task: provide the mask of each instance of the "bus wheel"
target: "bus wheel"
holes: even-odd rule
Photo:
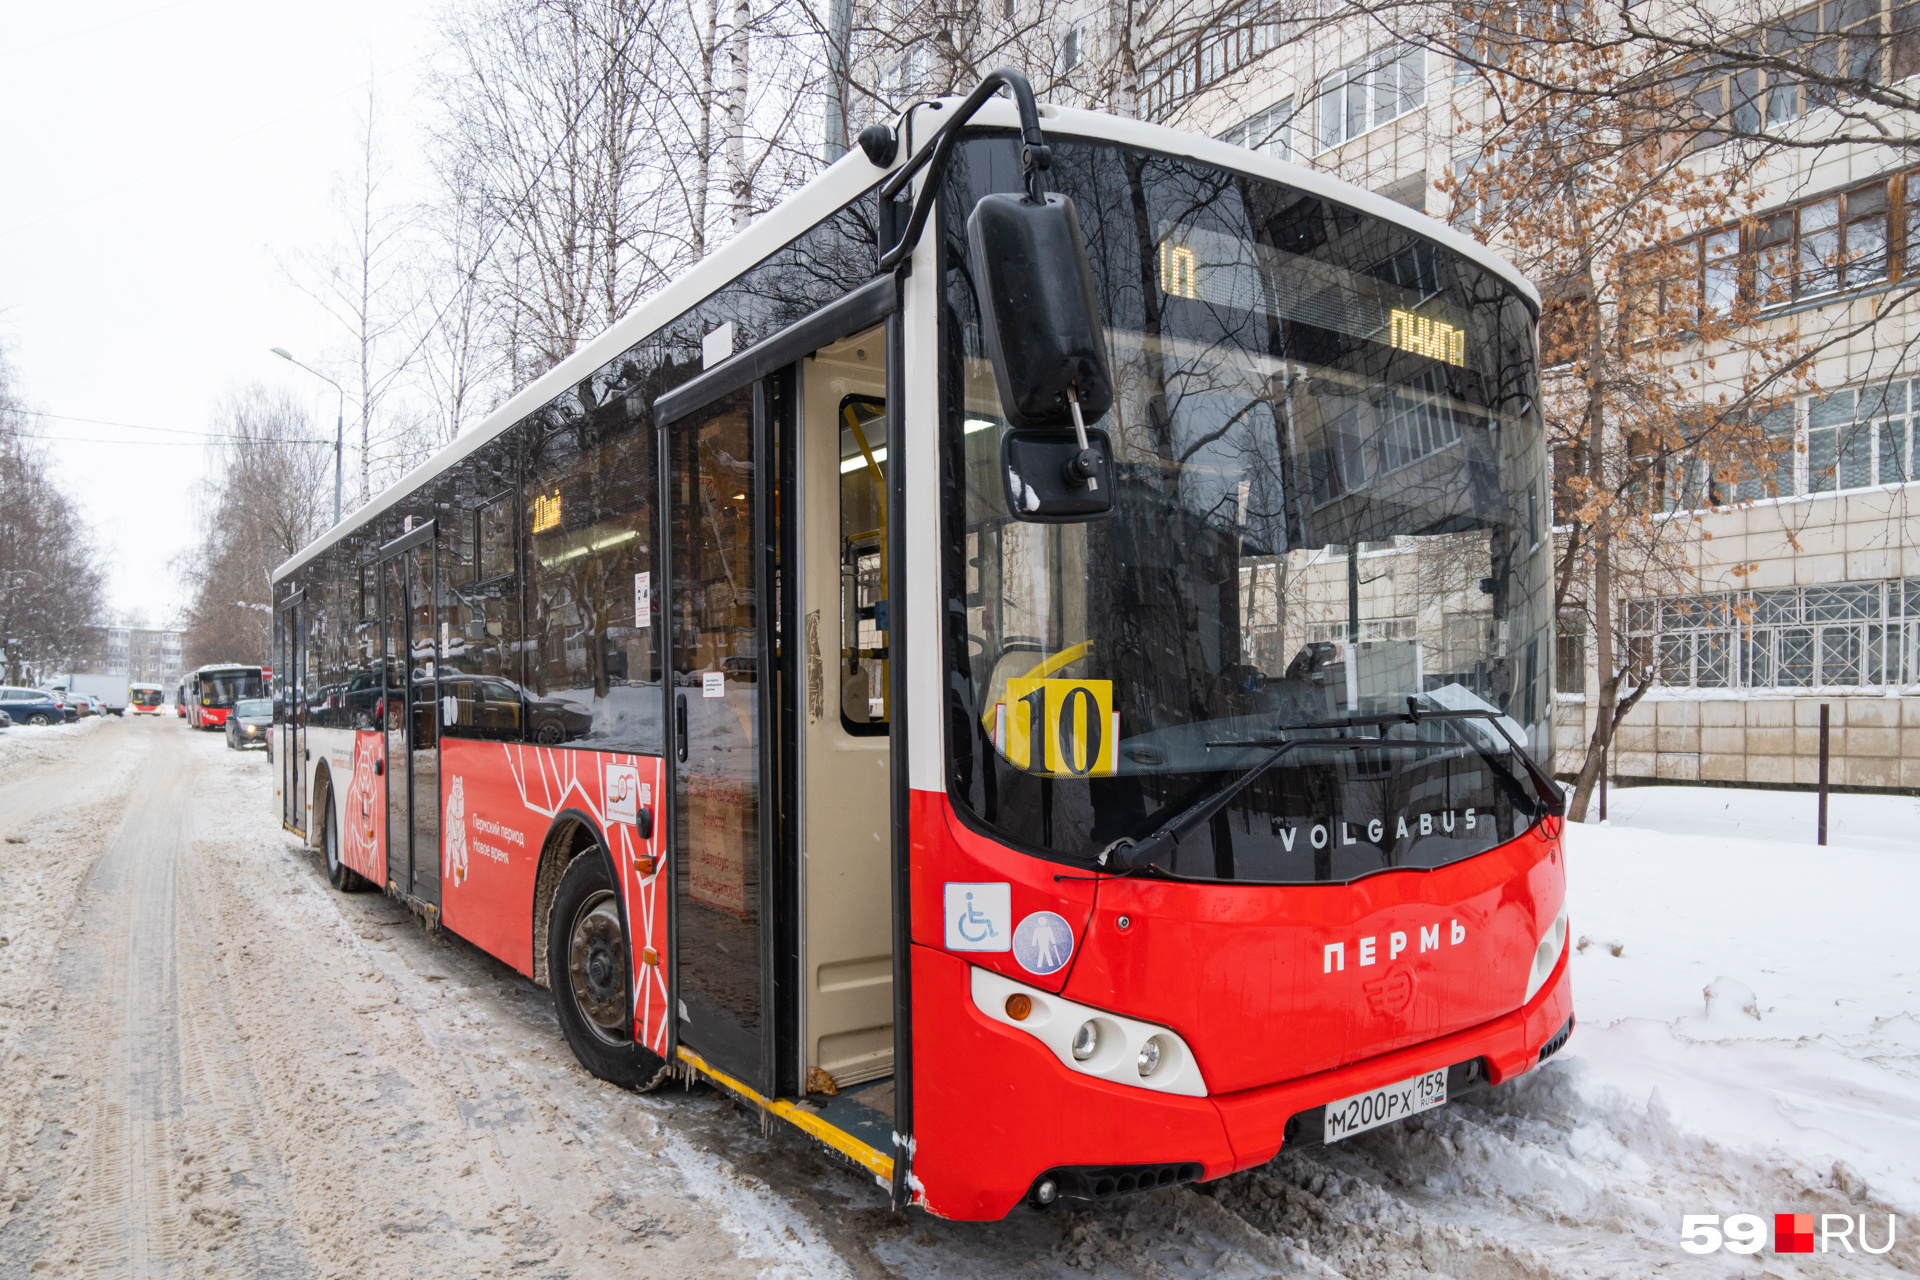
[[[664,1081],[666,1062],[632,1038],[631,957],[613,886],[599,851],[591,847],[569,865],[553,898],[548,931],[548,971],[557,1016],[570,1047],[583,1066],[593,1075],[622,1087],[644,1091]]]
[[[342,862],[339,854],[338,827],[332,816],[330,799],[322,811],[323,834],[322,838],[327,874],[330,884],[343,893],[357,892],[369,883],[365,879]]]

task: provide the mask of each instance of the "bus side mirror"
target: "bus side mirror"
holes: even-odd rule
[[[1046,522],[1080,521],[1108,514],[1112,505],[1110,447],[1105,435],[1086,429],[1112,406],[1112,385],[1086,246],[1074,205],[1064,196],[995,193],[982,197],[968,219],[970,258],[980,302],[986,350],[992,362],[1003,413],[1014,429],[1002,441],[1002,471],[1010,511],[1019,519]]]

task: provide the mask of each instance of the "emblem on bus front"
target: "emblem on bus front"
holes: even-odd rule
[[[972,883],[950,882],[944,885],[945,944],[948,949],[957,951],[1002,952],[1010,950],[1013,944],[1009,882]]]
[[[1040,911],[1025,916],[1014,932],[1013,949],[1016,960],[1029,972],[1043,976],[1057,972],[1065,966],[1073,953],[1075,941],[1071,928],[1065,919],[1053,911]]]

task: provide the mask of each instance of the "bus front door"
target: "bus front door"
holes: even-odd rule
[[[774,506],[768,430],[781,375],[732,391],[678,417],[666,426],[670,563],[669,745],[680,1041],[709,1064],[769,1097],[776,1093],[774,935],[778,811],[773,802],[771,630],[779,593],[770,551]]]
[[[276,651],[274,657],[275,745],[280,786],[283,826],[295,830],[304,830],[304,790],[305,786],[303,712],[300,683],[303,627],[300,592],[283,602],[276,611]]]
[[[385,673],[383,691],[388,827],[387,863],[389,887],[422,904],[439,905],[437,722],[437,637],[434,630],[434,527],[430,524],[387,545],[380,568]]]

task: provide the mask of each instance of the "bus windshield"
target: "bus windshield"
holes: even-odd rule
[[[1112,515],[1086,523],[1024,523],[1007,510],[999,404],[965,254],[965,217],[983,193],[1019,190],[1018,141],[988,134],[961,146],[945,192],[944,442],[947,572],[954,625],[948,628],[950,791],[961,811],[1019,848],[1076,861],[1149,836],[1257,767],[1230,803],[1151,859],[1163,875],[1289,883],[1345,881],[1391,868],[1441,866],[1515,837],[1547,809],[1518,748],[1547,759],[1551,700],[1551,542],[1543,433],[1534,399],[1533,312],[1518,290],[1488,269],[1400,225],[1289,187],[1183,158],[1059,138],[1047,185],[1073,199],[1087,238],[1115,387],[1103,421],[1114,459]],[[1358,750],[1347,739],[1384,735],[1411,741]],[[1480,718],[1415,718],[1439,710]]]
[[[201,706],[214,708],[231,707],[238,699],[261,697],[264,691],[260,672],[256,670],[204,673],[198,677]]]
[[[162,691],[156,688],[135,688],[130,693],[130,700],[136,705],[145,707],[161,706],[162,698]]]

